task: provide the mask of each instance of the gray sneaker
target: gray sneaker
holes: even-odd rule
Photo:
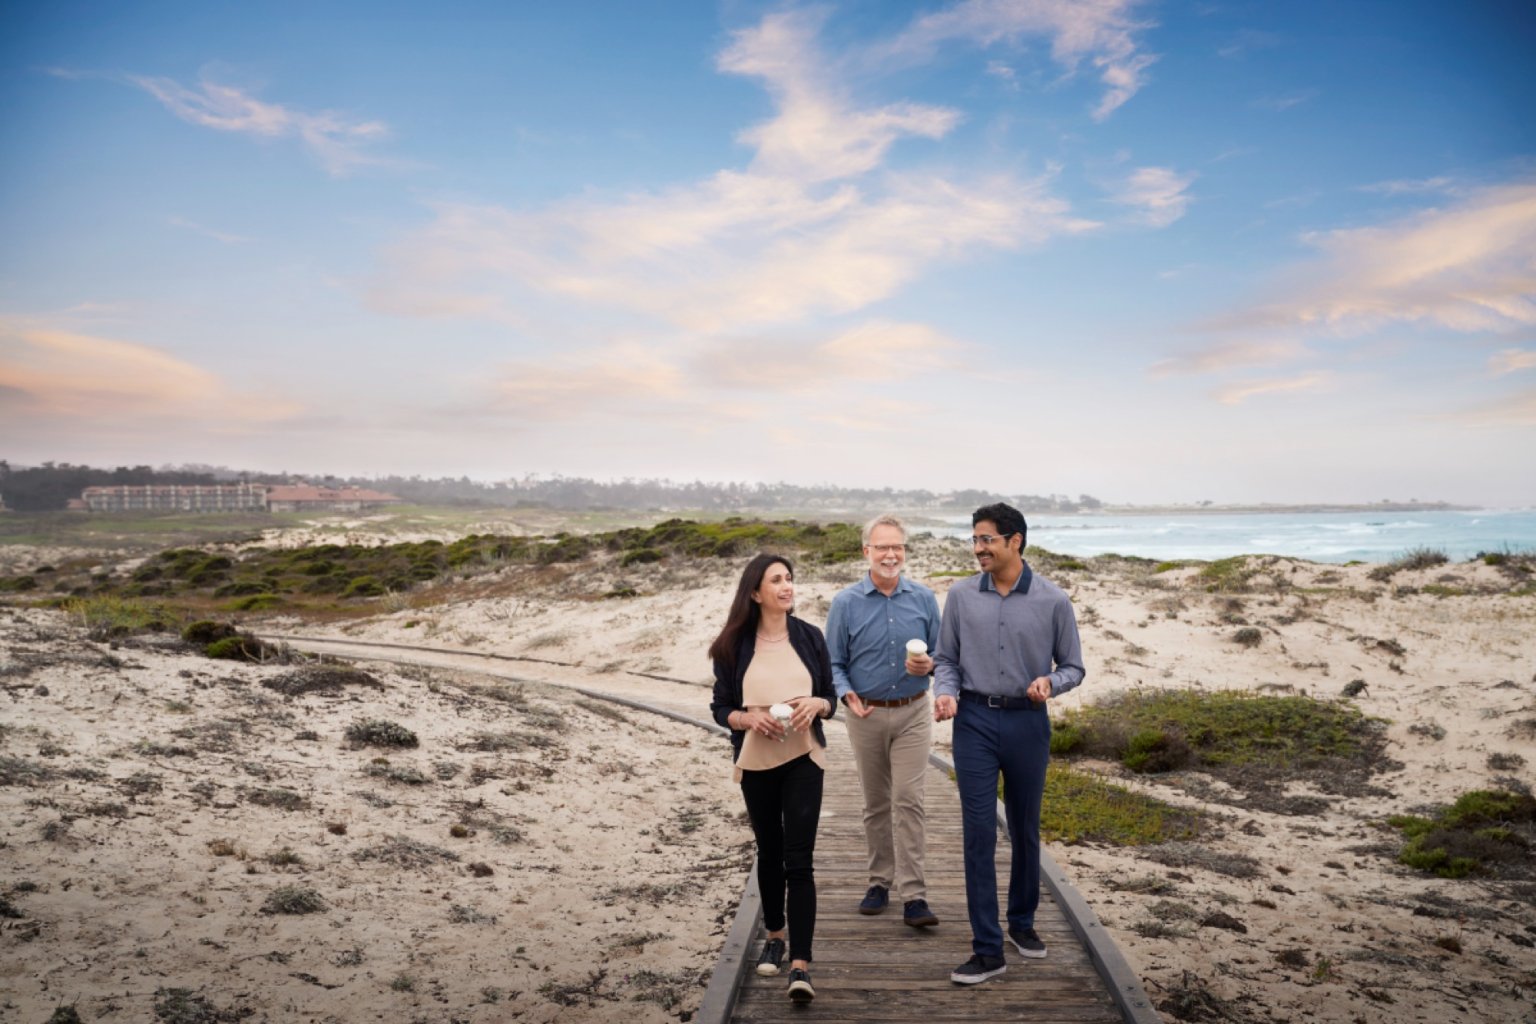
[[[1023,957],[1035,959],[1044,959],[1047,955],[1046,947],[1033,928],[1010,928],[1007,934],[1010,942]]]
[[[977,954],[954,970],[951,975],[952,983],[970,985],[983,982],[1006,971],[1006,963],[1003,957],[987,957]]]
[[[786,954],[786,947],[785,940],[778,938],[769,938],[765,943],[762,953],[758,960],[756,967],[756,973],[761,976],[775,976],[779,973]]]

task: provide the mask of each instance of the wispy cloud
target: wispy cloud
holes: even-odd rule
[[[1138,221],[1156,227],[1165,227],[1182,218],[1191,200],[1186,191],[1195,179],[1194,173],[1181,173],[1166,167],[1143,167],[1133,172],[1120,186],[1111,198],[1116,203],[1136,208]]]
[[[1212,322],[1216,329],[1303,326],[1345,334],[1360,333],[1394,323],[1428,324],[1462,332],[1504,331],[1536,325],[1536,181],[1523,181],[1474,191],[1450,206],[1432,209],[1376,227],[1346,229],[1312,234],[1305,238],[1319,253],[1318,259],[1294,269],[1275,300],[1244,309]]]
[[[1294,360],[1306,353],[1305,347],[1296,341],[1259,341],[1222,344],[1168,358],[1153,365],[1150,372],[1156,377],[1219,373],[1240,368],[1276,365]]]
[[[292,414],[295,408],[288,402],[259,400],[237,394],[215,374],[155,348],[133,342],[0,321],[0,386],[22,396],[18,404],[29,415],[63,416],[94,423],[124,422],[127,417],[151,420],[197,419],[213,430],[221,424],[273,420]]]
[[[1218,47],[1216,53],[1224,59],[1232,60],[1239,59],[1254,51],[1276,48],[1283,43],[1282,37],[1274,33],[1260,30],[1241,30],[1234,34],[1229,40]]]
[[[1497,352],[1489,358],[1488,367],[1493,375],[1498,376],[1527,369],[1536,368],[1536,350],[1509,348]]]
[[[1330,382],[1327,374],[1319,372],[1290,377],[1242,381],[1230,383],[1216,390],[1213,395],[1221,404],[1238,405],[1254,397],[1276,394],[1317,391]]]
[[[1250,102],[1253,108],[1277,112],[1281,112],[1294,108],[1310,101],[1319,95],[1319,91],[1315,89],[1308,89],[1286,94],[1262,96]]]
[[[1360,191],[1392,195],[1451,194],[1459,190],[1454,179],[1443,176],[1421,179],[1398,179],[1359,186]]]
[[[342,176],[361,166],[384,162],[365,152],[364,147],[388,137],[388,128],[382,122],[359,120],[334,111],[307,112],[259,100],[243,89],[202,78],[194,89],[164,77],[128,76],[128,80],[152,95],[177,116],[190,123],[217,130],[273,139],[298,138],[333,176]]]
[[[496,405],[503,410],[534,415],[547,419],[565,419],[627,414],[636,404],[653,405],[659,400],[676,400],[684,394],[682,371],[672,362],[643,346],[621,343],[597,351],[543,361],[518,361],[505,364],[495,385]]]
[[[228,245],[235,245],[247,243],[252,240],[247,237],[219,231],[207,227],[179,216],[173,216],[168,219],[171,225],[185,229]]]
[[[1132,17],[1137,0],[1097,0],[1088,4],[1077,0],[1029,0],[1023,3],[1006,0],[966,0],[949,8],[919,17],[895,38],[872,48],[867,59],[874,61],[898,60],[923,61],[942,44],[958,39],[989,47],[1000,42],[1015,43],[1026,35],[1050,38],[1052,59],[1073,74],[1085,59],[1097,69],[1106,92],[1092,112],[1095,120],[1103,120],[1137,93],[1144,84],[1146,71],[1156,58],[1140,50],[1137,33],[1151,26]]]
[[[1014,68],[1002,61],[992,60],[986,65],[986,74],[1003,82],[1010,91],[1018,92],[1021,88],[1017,73]]]
[[[1470,426],[1483,427],[1536,427],[1536,387],[1498,398],[1482,401],[1451,414],[1448,418]]]
[[[749,345],[738,343],[713,347],[690,362],[698,385],[709,391],[724,388],[740,388],[759,393],[789,392],[846,394],[866,386],[880,387],[890,383],[955,369],[963,345],[925,324],[873,321],[843,331],[826,340],[810,344],[760,339]],[[771,350],[776,364],[796,367],[791,374],[764,374],[760,358],[751,353]]]

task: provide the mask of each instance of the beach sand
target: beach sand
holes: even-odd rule
[[[4,875],[0,1019],[43,1022],[61,1004],[92,1020],[150,1020],[180,999],[260,1021],[686,1020],[696,1006],[740,893],[752,849],[723,738],[665,719],[593,703],[567,688],[577,685],[708,716],[707,646],[723,617],[740,565],[706,560],[503,571],[382,600],[369,618],[322,626],[281,618],[243,622],[259,634],[321,636],[533,659],[485,663],[400,651],[432,667],[360,662],[374,681],[293,695],[295,666],[215,662],[164,636],[93,640],[60,612],[0,608]],[[1496,783],[1536,784],[1536,600],[1496,566],[1454,563],[1373,580],[1370,568],[1254,557],[1241,593],[1209,593],[1197,567],[1154,572],[1148,563],[1095,560],[1051,574],[1077,605],[1089,677],[1057,712],[1128,688],[1193,687],[1334,696],[1360,679],[1359,709],[1385,719],[1393,767],[1352,798],[1298,786],[1292,814],[1217,798],[1219,787],[1193,773],[1136,777],[1113,765],[1095,766],[1120,784],[1210,813],[1198,856],[1171,867],[1134,848],[1056,844],[1051,851],[1094,907],[1168,1020],[1505,1022],[1536,1020],[1536,913],[1529,884],[1429,877],[1394,862],[1400,835],[1382,823]],[[962,543],[924,540],[915,544],[909,571],[942,594],[971,563]],[[848,564],[799,567],[799,613],[820,625],[833,594],[860,572]],[[375,719],[411,729],[420,746],[393,749],[349,742],[347,729]],[[969,951],[962,907],[938,907],[960,962]],[[1213,870],[1217,855],[1252,859],[1248,878]],[[1251,647],[1234,642],[1238,619],[1261,635]],[[317,898],[324,907],[302,914],[272,912]],[[960,864],[929,863],[929,873],[960,872]],[[1219,909],[1231,924],[1200,926]],[[603,600],[622,586],[639,596]]]

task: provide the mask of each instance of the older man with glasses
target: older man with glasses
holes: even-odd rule
[[[953,752],[961,805],[967,907],[973,935],[971,958],[950,974],[956,984],[977,984],[1006,971],[999,915],[995,856],[997,783],[1000,774],[1012,852],[1007,905],[1008,939],[1025,958],[1044,958],[1047,950],[1034,929],[1040,882],[1040,817],[1051,730],[1046,701],[1077,686],[1085,676],[1080,641],[1071,601],[1063,590],[1033,573],[1023,557],[1027,536],[1027,522],[1018,510],[1001,503],[981,507],[973,515],[973,548],[981,573],[952,586],[946,599],[936,656],[934,718],[941,721],[953,718]]]
[[[925,853],[925,782],[934,725],[927,698],[933,662],[928,652],[937,644],[940,615],[932,590],[901,575],[906,556],[906,529],[896,517],[884,514],[871,521],[863,530],[863,552],[870,566],[864,578],[835,595],[829,614],[826,633],[836,694],[849,710],[846,726],[864,797],[863,821],[868,852],[869,887],[858,909],[864,915],[884,912],[893,887],[903,904],[903,923],[920,928],[939,924],[926,900]],[[923,654],[908,649],[913,640],[922,642]]]

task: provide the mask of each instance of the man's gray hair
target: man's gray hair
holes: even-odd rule
[[[881,514],[868,522],[864,527],[862,533],[862,544],[868,547],[873,530],[880,526],[892,526],[900,531],[905,542],[907,534],[906,528],[900,519],[891,514]]]

